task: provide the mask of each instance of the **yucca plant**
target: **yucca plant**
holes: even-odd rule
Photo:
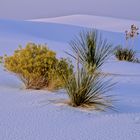
[[[78,53],[79,61],[89,72],[93,72],[99,69],[108,59],[113,53],[112,45],[107,42],[107,40],[103,39],[101,35],[96,30],[92,30],[90,31],[84,31],[79,34],[79,37],[75,37],[77,38],[73,40],[70,42],[71,49],[72,47],[73,54],[71,54],[67,53],[70,55],[74,58],[77,59],[77,55]]]
[[[114,84],[111,84],[109,80],[105,79],[107,78],[101,74],[100,69],[101,67],[105,62],[112,54],[113,50],[111,45],[107,43],[107,41],[102,39],[101,35],[97,33],[96,29],[91,31],[85,31],[81,32],[79,37],[78,37],[74,40],[70,42],[70,44],[72,48],[73,54],[67,53],[71,56],[76,60],[77,65],[76,72],[72,74],[72,76],[68,79],[63,76],[65,83],[65,87],[67,92],[70,99],[70,105],[74,107],[80,107],[78,106],[93,108],[91,109],[103,110],[103,111],[107,108],[113,109],[112,101],[112,96],[110,95],[106,95],[106,91],[107,93],[111,89]]]
[[[116,58],[121,61],[135,62],[136,62],[136,52],[134,50],[126,48],[123,48],[120,46],[116,48],[115,53]]]
[[[110,95],[106,95],[106,91],[107,92],[112,89],[113,84],[110,83],[110,81],[105,79],[105,77],[98,74],[97,73],[93,75],[89,74],[84,68],[80,68],[79,71],[78,71],[71,76],[71,78],[67,79],[63,78],[65,79],[66,90],[70,99],[70,105],[74,107],[79,107],[79,106],[88,108],[92,109],[101,110],[103,111],[108,108],[113,109],[112,101],[112,96]]]

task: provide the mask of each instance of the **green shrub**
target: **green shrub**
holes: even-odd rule
[[[65,79],[66,85],[66,90],[69,96],[70,100],[70,105],[74,106],[72,107],[77,107],[81,106],[82,107],[86,107],[98,110],[103,110],[103,111],[108,108],[113,109],[112,101],[113,101],[111,96],[107,95],[105,95],[106,92],[110,90],[113,85],[109,83],[109,80],[105,80],[105,77],[101,76],[98,74],[91,75],[82,68],[78,73],[72,75],[71,78],[67,79]]]
[[[65,68],[67,70],[65,76],[68,77],[68,76],[72,70],[72,68],[69,68],[69,65],[65,59],[62,59],[60,60],[56,58],[56,53],[48,49],[49,48],[45,45],[37,45],[33,43],[28,43],[25,48],[19,47],[19,49],[15,50],[14,54],[11,56],[5,56],[4,59],[4,67],[9,71],[14,73],[22,80],[28,90],[29,88],[34,89],[39,89],[43,88],[54,89],[59,87],[64,86],[63,83],[61,76],[57,76],[59,71],[64,71]],[[63,67],[60,67],[61,64],[63,64]],[[53,83],[53,87],[52,85]]]
[[[78,37],[70,42],[71,47],[74,54],[70,54],[73,58],[77,59],[77,57],[79,58],[79,62],[87,69],[88,69],[89,72],[93,72],[99,69],[108,59],[113,53],[112,45],[110,45],[107,41],[107,40],[102,39],[101,34],[97,34],[99,33],[95,30],[90,30],[92,31],[85,31],[80,33],[79,37]]]
[[[56,63],[55,69],[52,69],[51,71],[50,78],[49,87],[48,85],[49,90],[58,89],[59,87],[63,88],[65,87],[65,83],[63,77],[64,76],[66,77],[64,78],[70,79],[68,78],[72,75],[73,71],[73,66],[70,61],[66,60],[68,59],[61,58],[60,61],[59,59],[57,65]]]
[[[121,61],[135,62],[136,62],[136,52],[134,50],[126,48],[123,48],[120,46],[116,48],[115,53],[116,58]]]

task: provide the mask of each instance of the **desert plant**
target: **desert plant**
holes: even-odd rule
[[[139,31],[138,33],[139,28],[133,24],[134,25],[131,25],[130,31],[126,30],[125,32],[125,36],[126,46],[124,48],[120,45],[116,47],[115,52],[116,53],[114,53],[117,59],[121,61],[125,61],[132,62],[140,63],[140,61],[137,57],[136,59],[136,51],[133,50],[134,46],[134,42],[135,38],[139,35]]]
[[[108,59],[113,53],[112,45],[111,45],[106,41],[108,40],[102,39],[101,33],[100,35],[96,30],[92,30],[90,31],[84,31],[80,33],[79,37],[78,37],[70,42],[71,47],[74,54],[71,54],[67,53],[70,55],[74,58],[77,59],[77,54],[79,58],[79,61],[84,67],[88,69],[89,72],[92,72],[98,70]]]
[[[136,52],[134,50],[126,48],[123,48],[120,46],[116,48],[115,53],[116,58],[121,61],[135,62],[136,62]]]
[[[136,25],[132,24],[130,28],[130,31],[126,30],[125,33],[126,45],[127,49],[129,47],[133,48],[134,47],[134,43],[135,39],[139,34],[139,29]],[[128,44],[129,43],[131,44]]]
[[[63,78],[65,82],[65,88],[67,92],[70,99],[70,100],[69,104],[74,107],[80,107],[78,106],[84,107],[88,107],[93,109],[102,110],[106,110],[104,109],[109,108],[113,109],[112,101],[112,96],[108,95],[106,95],[106,92],[110,90],[114,84],[111,84],[109,80],[105,79],[107,78],[101,74],[100,69],[101,67],[108,58],[112,55],[113,51],[112,47],[107,42],[107,41],[102,39],[101,35],[97,35],[97,31],[94,30],[92,31],[81,32],[79,37],[72,41],[70,43],[71,46],[74,54],[67,53],[75,59],[77,66],[75,70],[76,70],[76,72],[72,74],[70,78],[68,79],[63,76]]]
[[[2,58],[0,55],[0,63],[2,63],[3,56]]]
[[[62,79],[62,74],[65,75],[65,76],[67,79],[72,75],[73,71],[73,66],[70,60],[63,58],[61,58],[58,63],[56,67],[56,71],[57,75],[61,77]]]
[[[45,88],[49,88],[50,84],[51,86],[53,81],[56,84],[53,84],[53,88],[64,85],[63,84],[63,83],[60,76],[56,76],[58,71],[57,68],[59,68],[59,70],[63,71],[63,68],[67,69],[67,73],[69,70],[69,66],[66,61],[67,60],[60,60],[56,58],[56,53],[48,49],[49,48],[45,45],[37,45],[33,43],[28,43],[25,48],[19,47],[19,49],[15,50],[14,54],[11,56],[5,56],[4,59],[4,66],[7,70],[16,74],[23,82],[25,84],[26,88],[37,89]],[[63,61],[65,66],[60,68],[58,67]],[[55,81],[59,81],[59,86],[58,84],[56,85],[57,82]]]
[[[93,75],[89,74],[84,68],[80,68],[78,73],[73,73],[73,74],[70,79],[65,79],[66,85],[66,90],[70,99],[70,105],[74,107],[79,107],[79,106],[103,111],[108,108],[113,109],[112,101],[112,96],[106,95],[105,93],[111,89],[113,85],[113,84],[110,83],[109,80],[105,80],[105,77],[98,74],[97,73]]]
[[[73,71],[73,66],[71,62],[72,61],[67,60],[69,59],[60,58],[62,59],[58,60],[58,62],[55,67],[55,69],[52,69],[49,78],[50,76],[50,80],[48,88],[51,90],[56,89],[60,88],[59,87],[63,88],[65,87],[65,83],[63,77],[64,75],[66,79],[70,79],[68,78],[72,75]]]

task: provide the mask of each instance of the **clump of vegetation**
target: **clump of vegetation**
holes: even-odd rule
[[[62,59],[58,60],[57,64],[56,64],[54,69],[51,69],[51,71],[49,75],[50,78],[48,87],[49,90],[55,90],[53,89],[63,88],[65,87],[65,83],[63,77],[64,76],[68,79],[69,79],[73,72],[73,66],[71,62],[72,61],[66,60],[68,59],[60,58]]]
[[[118,60],[123,61],[135,62],[136,58],[136,53],[133,49],[123,48],[120,46],[118,47],[117,48],[115,52],[115,55]]]
[[[113,84],[112,84],[107,80],[105,80],[105,77],[102,77],[98,74],[90,75],[87,71],[82,68],[79,71],[78,76],[77,73],[74,73],[70,79],[66,79],[66,90],[70,99],[70,105],[74,107],[79,107],[79,106],[93,109],[97,110],[101,110],[103,111],[107,108],[113,109],[112,101],[112,96],[106,95],[106,91],[107,92],[112,89]]]
[[[133,24],[134,25],[131,25],[130,31],[127,31],[126,29],[125,33],[126,47],[124,48],[121,46],[116,47],[115,54],[116,58],[121,61],[135,62],[138,63],[140,62],[138,58],[136,58],[136,51],[133,50],[134,46],[134,42],[136,38],[139,34],[138,29],[139,31],[139,28]]]
[[[2,58],[0,55],[0,63],[2,63],[3,56]]]
[[[60,60],[56,58],[56,53],[52,51],[45,45],[37,45],[33,43],[28,43],[25,48],[20,47],[16,50],[12,56],[4,56],[3,60],[4,66],[7,70],[11,72],[16,74],[23,82],[25,85],[27,89],[39,89],[44,88],[53,89],[61,87],[65,86],[63,80],[61,76],[62,71],[66,78],[68,78],[69,77],[73,70],[72,65],[68,63],[66,59],[60,59]]]
[[[108,40],[102,39],[101,33],[100,35],[96,30],[90,31],[84,32],[84,31],[80,33],[79,37],[78,37],[70,42],[71,47],[74,54],[72,55],[71,56],[76,59],[79,58],[79,62],[90,72],[93,72],[99,69],[109,58],[112,54],[113,52],[112,45],[111,45],[106,41]]]
[[[63,76],[64,81],[66,86],[65,87],[67,92],[70,99],[70,105],[74,107],[80,107],[78,106],[84,107],[88,107],[94,109],[100,110],[104,110],[108,108],[113,109],[112,101],[112,96],[106,95],[106,91],[107,92],[112,89],[113,84],[112,84],[107,80],[105,76],[102,75],[99,68],[100,68],[109,57],[113,51],[110,45],[99,36],[97,36],[97,31],[91,31],[81,32],[80,37],[70,43],[74,52],[74,55],[69,54],[74,58],[75,58],[77,65],[76,72],[72,74],[72,76],[68,79]]]

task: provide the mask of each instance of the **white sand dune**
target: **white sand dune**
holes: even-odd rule
[[[140,21],[131,20],[127,20],[115,18],[105,17],[100,16],[86,15],[69,15],[71,16],[67,16],[52,18],[48,18],[36,19],[30,20],[32,21],[43,22],[58,23],[72,25],[81,26],[86,27],[99,29],[108,31],[119,32],[123,32],[131,27],[129,26],[133,24],[134,24],[138,26],[140,26]]]
[[[2,65],[0,65],[0,140],[140,140],[140,69],[140,64],[136,64],[124,62],[118,62],[110,60],[109,62],[105,64],[102,70],[107,73],[113,73],[119,75],[113,76],[113,80],[118,83],[111,92],[111,94],[116,96],[117,101],[114,104],[118,112],[114,112],[109,110],[106,112],[84,111],[80,109],[71,107],[66,105],[58,105],[52,101],[56,101],[68,99],[65,91],[50,92],[45,90],[38,91],[34,90],[25,90],[20,80],[14,75],[5,71],[4,70]],[[77,26],[67,25],[64,22],[71,22],[69,21],[63,19],[63,24],[58,21],[56,20],[54,24],[48,21],[46,23],[21,21],[10,21],[0,20],[0,55],[8,54],[12,54],[19,44],[24,45],[28,42],[31,41],[38,43],[47,43],[50,49],[52,49],[56,51],[59,57],[67,56],[64,51],[69,51],[70,48],[67,42],[70,39],[82,29],[79,25],[82,26],[83,22],[78,20],[80,16],[72,16],[71,23],[76,21],[78,22]],[[123,36],[121,33],[105,32],[102,33],[116,45],[119,42],[124,44]],[[115,20],[111,19],[108,22],[113,30],[119,32],[123,30],[122,25],[118,22],[114,25]],[[103,26],[104,20],[99,21],[97,16],[96,28],[99,24],[102,28],[101,29],[109,31],[109,27],[107,24]],[[89,16],[85,17],[86,24],[91,22]],[[136,42],[136,48],[140,43],[139,38]],[[123,21],[123,23],[127,23],[128,21]]]

